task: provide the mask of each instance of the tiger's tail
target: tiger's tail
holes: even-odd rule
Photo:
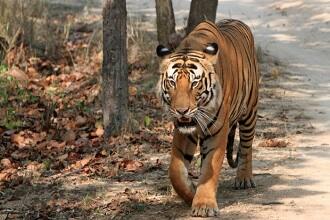
[[[227,158],[228,164],[229,164],[231,168],[236,168],[238,165],[238,155],[239,151],[238,150],[236,158],[234,161],[233,156],[233,148],[235,135],[237,124],[234,124],[228,136],[227,151]]]

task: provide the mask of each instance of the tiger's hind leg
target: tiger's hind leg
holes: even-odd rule
[[[252,144],[254,137],[255,133],[256,119],[256,112],[252,112],[251,116],[239,122],[239,132],[240,140],[238,156],[238,163],[237,174],[235,179],[235,183],[234,185],[235,189],[240,189],[255,188],[256,186],[253,180],[252,167]]]

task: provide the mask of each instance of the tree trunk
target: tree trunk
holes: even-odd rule
[[[210,21],[215,22],[218,0],[193,0],[191,1],[189,17],[188,19],[187,34],[191,32],[199,23],[205,20],[209,20]]]
[[[102,77],[102,98],[103,120],[105,131],[104,136],[106,141],[112,135],[119,135],[126,126],[127,125],[128,105],[128,79],[127,56],[127,50],[126,46],[127,34],[126,23],[127,17],[126,4],[126,0],[106,0],[103,11],[103,54]]]
[[[172,2],[171,0],[155,0],[156,4],[157,24],[157,28],[158,40],[159,44],[164,45],[162,46],[170,47],[169,42],[171,34],[175,34],[175,20],[173,11]]]

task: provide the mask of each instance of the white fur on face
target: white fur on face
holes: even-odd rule
[[[189,71],[189,76],[191,81],[193,81],[196,79],[194,78],[199,78],[202,76],[204,69],[201,64],[189,61],[185,63],[186,65],[193,64],[197,67],[197,69],[193,69],[193,71]],[[167,77],[174,79],[176,81],[178,75],[178,71],[175,70],[178,68],[173,68],[173,66],[179,63],[179,64],[183,65],[184,63],[184,61],[178,61],[169,65],[166,70],[167,74]]]
[[[196,131],[196,127],[191,127],[193,126],[189,127],[178,127],[179,132],[181,132],[183,134],[191,134],[195,132]]]

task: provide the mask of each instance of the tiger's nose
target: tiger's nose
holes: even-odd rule
[[[179,114],[184,115],[189,112],[189,107],[187,108],[177,108],[176,110]]]

